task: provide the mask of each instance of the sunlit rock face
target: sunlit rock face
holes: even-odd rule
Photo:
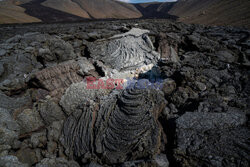
[[[149,31],[135,28],[128,32],[120,35],[116,35],[106,40],[98,41],[95,42],[90,45],[90,52],[93,53],[92,57],[98,60],[105,62],[105,64],[119,71],[123,70],[134,69],[138,68],[144,65],[148,65],[152,63],[155,64],[160,57],[158,53],[153,50],[153,45],[148,35]]]
[[[72,113],[64,123],[63,134],[63,138],[62,142],[67,149],[68,153],[73,155],[77,158],[89,159],[95,157],[109,164],[125,162],[126,161],[155,155],[160,151],[161,139],[164,138],[161,126],[158,121],[158,118],[166,103],[164,99],[163,95],[160,91],[152,90],[142,90],[134,88],[134,89],[125,90],[116,96],[112,94],[101,101],[99,105],[84,106],[81,111]]]

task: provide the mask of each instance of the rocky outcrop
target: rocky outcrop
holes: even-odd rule
[[[89,48],[93,58],[103,61],[107,65],[114,69],[118,70],[122,70],[135,69],[144,65],[147,65],[152,63],[156,64],[157,61],[160,57],[158,53],[154,52],[154,47],[152,43],[147,34],[150,31],[145,30],[135,29],[131,29],[130,31],[124,34],[114,36],[107,41],[98,41],[90,45]]]
[[[199,165],[218,166],[235,166],[235,164],[239,164],[242,166],[248,166],[249,159],[248,154],[248,144],[249,134],[247,129],[240,127],[246,123],[246,117],[244,113],[192,113],[188,112],[178,119],[176,123],[177,129],[177,147],[175,156],[180,163],[184,166],[195,166]]]
[[[101,97],[110,93],[110,90],[105,90],[101,89],[99,90],[87,89],[87,84],[85,81],[79,83],[73,84],[66,90],[60,101],[60,105],[63,107],[64,111],[67,115],[69,115],[73,112],[77,110],[79,106],[83,105],[87,103],[91,103],[98,102]]]
[[[121,163],[127,160],[133,160],[157,154],[160,150],[161,144],[161,139],[164,138],[163,132],[158,120],[159,115],[164,107],[166,102],[160,92],[135,89],[125,90],[118,98],[112,97],[107,98],[100,103],[99,110],[97,106],[83,106],[82,111],[72,113],[64,123],[63,136],[63,143],[69,153],[72,152],[75,157],[80,157],[86,160],[92,157],[97,157],[102,161],[109,164],[117,163]]]
[[[0,97],[1,101],[0,102],[0,106],[6,109],[9,109],[13,111],[13,110],[21,108],[26,106],[30,106],[31,104],[31,98],[29,93],[28,92],[26,93],[21,97],[14,98],[6,95],[6,94],[0,91]]]
[[[21,125],[20,129],[21,127],[20,133],[23,134],[35,131],[42,127],[43,125],[44,127],[44,125],[40,117],[38,112],[34,110],[26,109],[27,110],[23,110],[20,114],[17,115],[17,122],[18,122],[20,126]]]
[[[9,167],[28,167],[28,164],[24,164],[18,161],[18,158],[14,156],[2,156],[4,157],[0,157],[0,166]]]
[[[16,36],[10,39],[6,42],[9,44],[1,45],[0,47],[4,48],[8,50],[7,54],[2,58],[0,63],[2,67],[2,72],[0,83],[0,90],[4,91],[8,95],[19,94],[23,92],[28,87],[27,83],[32,75],[37,72],[37,70],[42,68],[46,66],[50,66],[76,57],[72,46],[59,38],[53,37],[47,34],[46,35],[38,33],[28,33],[22,36]],[[50,86],[47,90],[55,89]],[[56,70],[58,74],[60,68]],[[37,75],[41,76],[38,71]],[[47,73],[50,70],[46,70]],[[72,69],[77,68],[76,66]],[[71,82],[70,80],[66,82]],[[38,76],[38,80],[40,79]],[[45,79],[48,80],[48,78]]]
[[[158,43],[159,45],[157,50],[160,54],[162,59],[166,59],[165,60],[177,63],[179,60],[179,58],[177,54],[178,48],[176,39],[171,38],[171,36],[167,36],[166,34],[160,34],[158,37]]]
[[[249,148],[249,94],[250,90],[249,65],[249,30],[223,27],[209,27],[170,22],[163,20],[126,20],[118,21],[63,24],[20,25],[0,27],[0,157],[0,166],[3,164],[37,166],[158,166],[249,166],[248,152]]]
[[[3,156],[8,155],[10,149],[16,139],[18,139],[18,138],[20,131],[20,126],[15,122],[10,113],[10,111],[2,108],[0,108],[0,157]]]
[[[56,101],[52,99],[49,99],[42,102],[43,103],[38,103],[37,106],[37,110],[38,110],[41,117],[47,125],[53,124],[52,123],[57,121],[64,120],[65,117],[63,112],[61,108],[57,103]]]
[[[77,162],[73,161],[68,161],[62,158],[48,158],[44,159],[39,163],[35,166],[38,167],[59,167],[63,166],[68,167],[79,167],[79,164]]]
[[[81,82],[84,78],[77,74],[80,69],[80,66],[75,61],[71,61],[66,63],[60,64],[53,67],[50,67],[42,70],[35,73],[34,77],[30,80],[30,83],[34,85],[34,86],[41,87],[45,89],[50,92],[51,96],[56,97],[54,96],[59,96],[59,97],[64,93],[65,89],[69,87],[70,85],[74,83]]]

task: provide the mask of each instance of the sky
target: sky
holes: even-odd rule
[[[138,3],[151,2],[157,2],[155,1],[162,2],[173,2],[177,0],[118,0],[121,1],[129,3]]]

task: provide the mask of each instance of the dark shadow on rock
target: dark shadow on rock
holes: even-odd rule
[[[176,125],[175,118],[173,118],[166,120],[165,118],[161,117],[160,116],[159,121],[161,124],[167,137],[166,153],[170,164],[168,165],[171,167],[177,167],[181,166],[176,160],[174,156],[174,150],[176,147],[175,140],[176,142]]]

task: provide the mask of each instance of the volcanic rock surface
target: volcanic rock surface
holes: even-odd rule
[[[135,88],[123,91],[119,97],[105,97],[105,99],[101,100],[99,107],[96,105],[87,105],[79,112],[73,112],[66,120],[64,124],[63,135],[63,143],[70,153],[71,149],[75,157],[84,157],[84,161],[93,158],[95,155],[104,162],[108,164],[122,163],[128,160],[134,160],[145,157],[152,156],[160,152],[161,141],[163,133],[162,129],[158,120],[159,115],[164,108],[164,102],[163,93],[155,91],[141,90]]]
[[[249,140],[250,68],[250,34],[249,30],[236,28],[201,26],[179,23],[163,20],[126,20],[120,21],[91,22],[85,23],[24,25],[4,26],[0,27],[0,166],[77,166],[154,166],[158,167],[175,166],[249,166],[249,155],[250,145]]]
[[[120,35],[113,36],[110,40],[106,42],[100,41],[93,42],[89,48],[90,52],[97,55],[90,55],[102,61],[107,65],[109,65],[113,69],[115,69],[119,71],[129,69],[135,69],[144,65],[147,65],[152,63],[155,64],[160,57],[159,54],[153,51],[154,46],[147,34],[150,32],[146,30],[142,30],[134,28],[129,33],[125,33]]]

